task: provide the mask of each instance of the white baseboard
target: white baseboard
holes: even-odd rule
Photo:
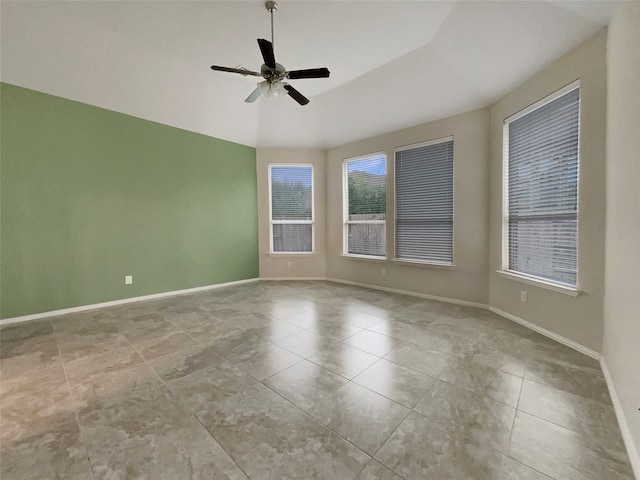
[[[515,322],[527,328],[543,335],[575,350],[599,361],[601,357],[599,353],[585,346],[544,328],[506,312],[492,306],[488,306],[490,311]]]
[[[329,277],[262,277],[178,290],[99,303],[15,317],[0,319],[0,326],[84,311],[137,302],[203,291],[261,281],[327,281],[406,295],[453,304],[468,306],[489,310],[578,351],[596,359],[600,359],[600,354],[584,346],[525,320],[496,308],[485,304],[398,289]]]
[[[262,281],[325,281],[328,279],[325,277],[260,277],[259,280]]]
[[[124,304],[180,295],[199,292],[209,290],[255,282],[259,280],[258,278],[247,279],[223,283],[172,291],[122,299],[87,305],[21,316],[4,319],[0,320],[0,326],[45,318],[84,311],[102,308]]]
[[[604,357],[601,357],[600,363],[608,388],[621,433],[636,479],[640,480],[640,456],[633,437],[623,409],[618,396],[614,383],[607,366]]]
[[[381,286],[351,281],[328,277],[326,280],[332,282],[356,286],[394,293],[412,296],[430,300],[441,301],[441,302],[474,307],[484,309],[488,309],[488,305],[479,303],[432,295]]]
[[[289,278],[261,278],[261,280],[324,280],[337,283],[356,286],[394,293],[406,295],[458,305],[469,306],[489,310],[494,313],[517,323],[525,327],[597,360],[601,359],[600,353],[565,337],[502,310],[486,304],[427,294],[364,283],[351,281],[330,277],[293,277]]]

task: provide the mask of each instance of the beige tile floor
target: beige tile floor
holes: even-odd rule
[[[121,306],[6,327],[1,330],[0,475],[2,479],[281,479],[575,480],[617,480],[633,478],[601,370],[596,361],[486,311],[325,282],[262,282],[207,292]]]

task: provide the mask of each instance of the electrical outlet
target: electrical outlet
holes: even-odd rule
[[[520,300],[523,302],[527,302],[527,292],[525,291],[521,291],[520,294]]]
[[[286,264],[287,268],[291,268],[292,266],[292,261],[287,261]]]
[[[386,270],[385,268],[381,268],[381,271],[380,272],[382,276],[385,276],[386,274]]]
[[[129,285],[133,284],[133,276],[131,275],[126,275],[125,278],[125,285]]]

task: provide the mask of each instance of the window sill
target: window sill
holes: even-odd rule
[[[291,257],[311,257],[316,256],[316,252],[271,252],[267,254],[270,257],[284,257],[282,256]]]
[[[422,267],[428,267],[446,269],[451,269],[455,268],[455,263],[442,263],[423,261],[415,260],[393,259],[392,262],[403,265]]]
[[[349,254],[343,254],[340,256],[347,259],[362,260],[378,262],[387,262],[387,257],[369,256],[365,255]]]
[[[499,270],[495,273],[497,273],[504,278],[517,281],[542,288],[574,297],[580,296],[583,292],[579,289],[545,280],[536,277],[528,276],[509,271]]]

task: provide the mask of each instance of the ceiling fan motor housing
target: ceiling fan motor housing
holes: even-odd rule
[[[286,79],[286,71],[285,67],[278,63],[276,63],[276,69],[272,69],[265,64],[262,65],[261,70],[261,76],[266,80],[271,82],[277,80],[281,80]]]

